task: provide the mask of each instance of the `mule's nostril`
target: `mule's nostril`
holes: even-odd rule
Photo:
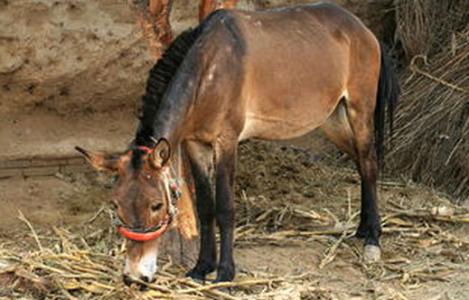
[[[140,277],[141,282],[150,283],[155,281],[154,277],[153,279],[150,279],[150,277],[144,275]],[[148,289],[148,286],[145,284],[141,284],[140,287],[140,291],[144,291]]]
[[[125,285],[130,286],[133,282],[130,277],[126,274],[123,275],[123,280]]]

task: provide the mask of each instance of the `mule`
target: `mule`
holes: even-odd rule
[[[120,232],[128,239],[126,274],[149,281],[153,280],[156,270],[157,239],[175,214],[170,209],[175,198],[168,192],[170,180],[178,182],[182,176],[170,171],[187,156],[194,183],[198,218],[200,222],[200,251],[196,265],[186,275],[203,281],[207,274],[217,270],[216,281],[232,281],[235,275],[233,248],[235,221],[233,186],[238,142],[251,138],[278,140],[298,137],[318,128],[322,129],[331,141],[355,160],[361,180],[361,208],[360,221],[356,235],[364,240],[364,259],[372,261],[380,259],[379,239],[381,232],[376,186],[379,159],[382,155],[386,118],[391,120],[398,100],[399,87],[390,59],[374,35],[356,16],[335,4],[321,3],[257,12],[234,10],[220,10],[213,13],[196,28],[183,33],[175,40],[150,72],[143,101],[143,111],[134,141],[126,153],[114,156],[80,150],[96,168],[117,171],[121,177],[114,188],[117,213],[121,222]],[[220,256],[218,262],[215,235],[215,221],[220,230]]]

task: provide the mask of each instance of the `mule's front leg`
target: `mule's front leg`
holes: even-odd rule
[[[221,244],[220,245],[220,259],[217,272],[216,282],[227,281],[233,280],[235,275],[235,266],[233,258],[233,245],[235,221],[234,200],[234,195],[233,191],[235,167],[237,142],[229,145],[217,145],[216,152],[216,218],[220,231]]]
[[[213,151],[207,146],[193,142],[189,142],[187,147],[190,160],[191,169],[195,185],[196,193],[196,201],[198,216],[200,223],[200,250],[198,259],[194,268],[185,275],[194,279],[205,280],[206,275],[214,271],[216,267],[216,257],[215,224],[215,211],[212,186],[210,178],[213,164]]]

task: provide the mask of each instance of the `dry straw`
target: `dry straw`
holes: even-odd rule
[[[401,42],[407,57],[411,58],[417,55],[426,55],[431,56],[440,52],[451,42],[452,34],[463,30],[469,21],[469,0],[395,0],[396,21],[398,38]]]
[[[397,127],[389,156],[394,163],[393,167],[408,174],[414,179],[443,190],[460,199],[467,199],[469,195],[469,25],[469,1],[435,1],[418,0],[414,1],[398,1],[397,11],[398,33],[404,48],[410,59],[409,67],[401,76],[402,87],[403,91],[396,121]]]

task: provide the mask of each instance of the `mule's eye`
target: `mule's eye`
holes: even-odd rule
[[[113,185],[119,180],[119,175],[113,175],[110,180],[110,184]]]
[[[112,201],[111,202],[111,207],[113,210],[117,210],[118,208],[118,206],[116,202]]]
[[[152,205],[151,208],[152,211],[155,212],[159,210],[163,207],[163,204],[161,203],[156,203]]]

